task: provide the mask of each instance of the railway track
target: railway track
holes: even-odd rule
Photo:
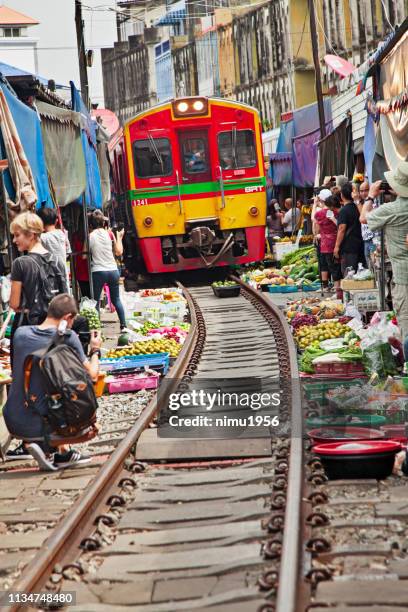
[[[223,610],[232,612],[279,609],[286,612],[296,609],[296,593],[291,586],[297,575],[294,559],[299,552],[301,473],[301,438],[279,437],[269,426],[267,434],[222,439],[216,436],[205,439],[159,437],[157,428],[147,428],[170,394],[179,388],[185,389],[201,376],[240,379],[258,374],[261,364],[263,380],[273,380],[296,375],[296,354],[280,310],[246,287],[240,297],[223,301],[213,297],[210,288],[198,288],[187,292],[192,320],[191,332],[177,361],[165,381],[165,391],[152,400],[103,465],[91,475],[85,489],[38,550],[11,588],[18,592],[75,591],[77,610],[119,610],[128,606],[142,610]],[[300,396],[290,384],[278,413],[280,418],[289,419],[288,406],[295,406],[295,413],[300,416]],[[285,505],[287,518],[294,522],[296,529],[285,530]],[[14,604],[5,609],[18,610],[21,606]],[[300,434],[300,420],[294,431]]]

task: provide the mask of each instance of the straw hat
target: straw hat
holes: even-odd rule
[[[385,178],[393,190],[399,195],[404,197],[408,197],[408,162],[405,161],[400,162],[395,170],[385,172],[384,174]]]

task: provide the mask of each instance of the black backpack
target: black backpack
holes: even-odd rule
[[[32,406],[36,398],[30,397],[29,392],[29,386],[32,364],[37,362],[44,381],[48,400],[48,411],[45,417],[46,433],[55,433],[62,437],[73,438],[85,429],[92,426],[96,420],[96,411],[98,406],[92,381],[77,353],[73,348],[65,344],[65,340],[72,332],[68,331],[62,334],[57,333],[53,340],[45,349],[38,351],[27,357],[24,365],[25,375],[25,394],[27,406]]]
[[[35,286],[34,296],[27,296],[24,306],[30,303],[28,318],[28,323],[34,325],[39,324],[45,319],[50,301],[57,295],[67,291],[67,287],[66,280],[58,266],[58,261],[55,255],[49,253],[45,254],[41,254],[41,264],[38,260],[36,256],[28,255],[35,264],[38,270],[38,281]]]

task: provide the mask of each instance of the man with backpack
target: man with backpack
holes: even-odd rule
[[[71,329],[77,310],[76,302],[71,295],[61,294],[51,300],[46,318],[40,325],[27,325],[16,330],[13,340],[15,359],[11,389],[3,413],[6,425],[11,435],[24,441],[18,448],[7,453],[8,459],[35,458],[41,470],[52,471],[88,462],[74,449],[59,453],[59,446],[72,442],[85,440],[95,422],[97,406],[92,384],[98,375],[101,340],[100,332],[93,331],[91,336],[89,360],[85,355],[78,337]]]

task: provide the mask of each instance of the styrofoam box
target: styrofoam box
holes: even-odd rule
[[[350,297],[355,307],[360,310],[371,311],[375,311],[379,310],[380,306],[380,295],[378,289],[374,290],[354,290],[350,291]]]
[[[299,246],[290,242],[285,242],[287,243],[278,243],[274,244],[273,249],[275,256],[277,261],[280,261],[283,257],[283,256],[287,254],[298,250]]]

